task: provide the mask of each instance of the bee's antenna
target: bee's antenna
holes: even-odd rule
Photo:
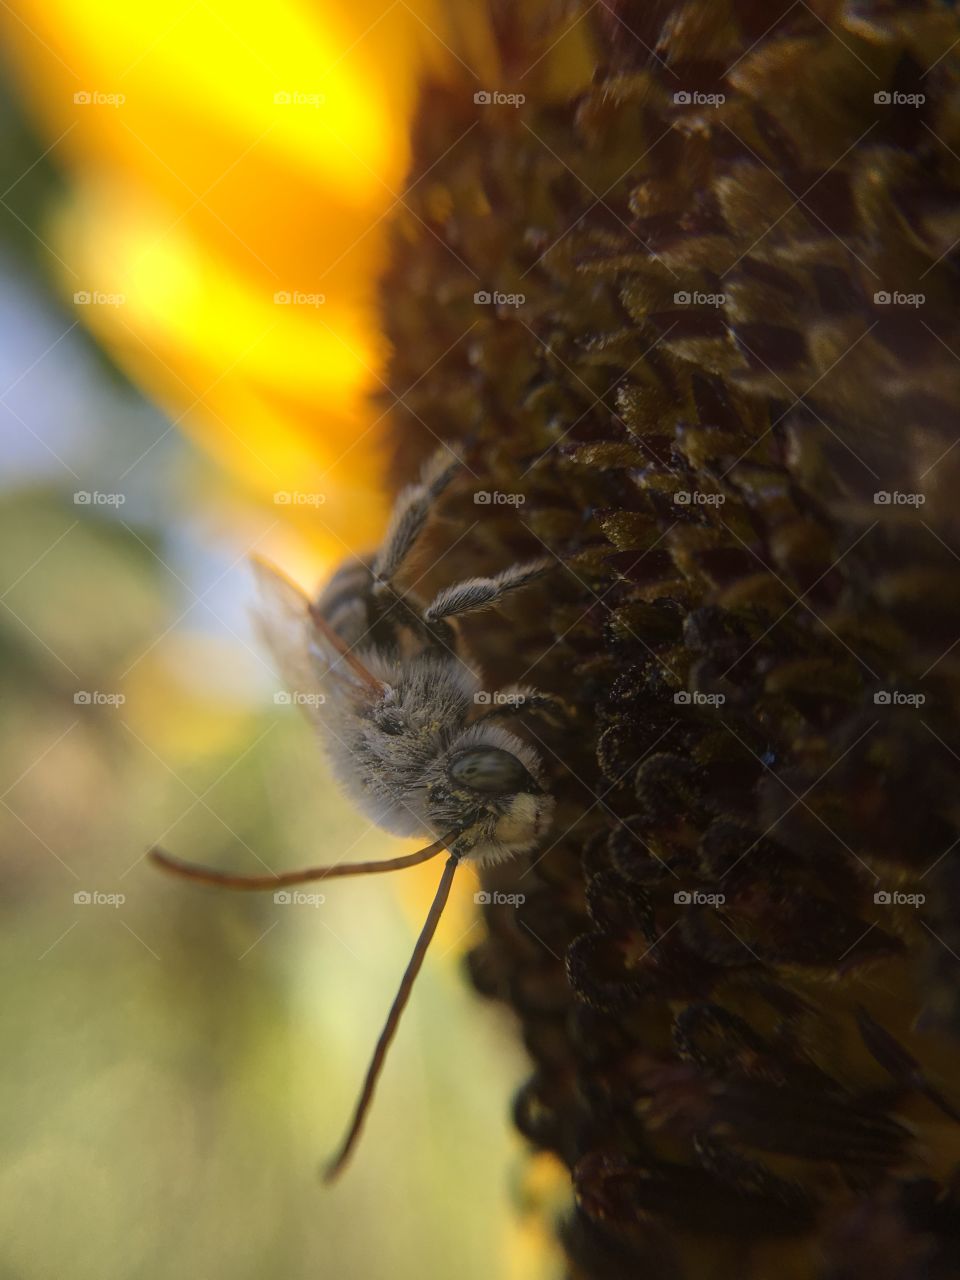
[[[313,625],[326,641],[351,669],[361,682],[374,692],[381,695],[386,692],[388,687],[384,681],[375,676],[351,650],[329,624],[315,604],[311,603],[308,608],[309,617]]]
[[[453,853],[446,863],[433,901],[375,1048],[348,1132],[337,1154],[325,1168],[324,1181],[329,1183],[339,1177],[357,1142],[391,1043],[447,901],[459,860]]]
[[[448,847],[450,837],[433,842],[421,850],[395,858],[371,862],[347,863],[303,869],[296,871],[259,876],[242,876],[183,861],[158,848],[149,849],[148,857],[167,872],[201,883],[240,890],[275,890],[283,887],[322,879],[364,875],[400,870],[427,861]]]

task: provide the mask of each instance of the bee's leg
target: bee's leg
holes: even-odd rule
[[[472,723],[494,718],[514,717],[530,713],[540,715],[550,724],[561,724],[573,716],[573,709],[559,697],[521,685],[509,685],[488,696],[492,699],[473,719]]]
[[[424,618],[428,623],[486,609],[499,603],[505,595],[526,585],[547,573],[557,563],[554,559],[543,558],[513,566],[492,577],[471,578],[441,590],[424,612]]]
[[[388,588],[423,528],[433,504],[446,488],[461,465],[446,449],[440,449],[424,466],[420,481],[405,488],[397,499],[384,540],[373,564],[374,590],[380,592]]]

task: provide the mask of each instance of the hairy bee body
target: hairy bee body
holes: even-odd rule
[[[260,629],[292,688],[320,696],[299,700],[309,707],[339,784],[372,822],[397,835],[444,838],[455,857],[490,864],[534,849],[549,828],[553,807],[537,752],[496,720],[508,712],[476,703],[482,683],[467,663],[455,616],[489,607],[547,570],[545,561],[513,567],[494,578],[474,578],[445,589],[428,605],[394,587],[394,577],[425,523],[430,507],[456,471],[445,457],[428,464],[421,481],[400,495],[385,542],[372,564],[354,558],[341,565],[313,603],[270,568],[260,565],[261,590],[267,598]],[[538,702],[534,690],[515,690],[520,701]]]
[[[536,849],[549,827],[554,807],[537,751],[497,721],[522,706],[547,710],[554,700],[531,689],[513,686],[511,699],[477,699],[481,681],[467,663],[455,617],[496,605],[503,596],[542,575],[550,565],[546,560],[517,565],[491,578],[471,578],[443,590],[426,606],[413,592],[399,592],[393,582],[437,499],[457,470],[444,453],[427,465],[419,484],[409,486],[399,497],[383,545],[370,565],[353,558],[340,567],[314,601],[274,568],[256,561],[263,602],[258,627],[292,693],[311,715],[341,786],[372,822],[398,835],[428,837],[428,846],[408,855],[365,863],[335,863],[290,873],[245,876],[187,863],[154,848],[150,855],[165,869],[195,881],[246,890],[270,890],[285,885],[402,869],[449,851],[438,888],[376,1046],[348,1132],[325,1177],[337,1178],[355,1147],[392,1039],[443,911],[459,862],[492,863]]]

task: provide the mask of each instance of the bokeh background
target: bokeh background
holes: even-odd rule
[[[245,870],[394,855],[407,847],[369,827],[336,793],[306,723],[275,697],[281,686],[251,632],[249,553],[264,552],[309,585],[347,551],[375,544],[385,513],[381,420],[389,404],[373,401],[385,353],[377,337],[375,291],[389,218],[403,173],[417,67],[441,72],[457,33],[424,6],[274,6],[60,4],[4,7],[0,129],[0,826],[4,866],[0,1087],[6,1144],[0,1175],[0,1276],[25,1280],[202,1277],[534,1277],[554,1272],[548,1248],[526,1207],[542,1193],[510,1127],[507,1101],[525,1066],[507,1018],[469,994],[459,963],[478,933],[470,874],[463,874],[395,1046],[356,1162],[336,1188],[322,1189],[317,1168],[341,1137],[371,1049],[436,882],[434,867],[328,889],[322,906],[276,906],[269,896],[220,894],[163,879],[142,857],[158,841],[184,856]],[[276,492],[321,493],[315,502],[276,502]]]

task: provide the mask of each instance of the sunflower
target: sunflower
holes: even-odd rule
[[[370,272],[345,283],[353,254],[303,273],[305,224],[294,211],[286,291],[315,295],[329,269],[331,302],[288,314],[303,341],[265,342],[261,378],[244,376],[197,434],[247,476],[257,472],[231,434],[265,455],[291,489],[320,483],[318,465],[375,496],[335,533],[365,538],[379,511],[381,449],[391,452],[391,487],[408,477],[440,438],[460,448],[467,472],[432,534],[450,577],[536,553],[556,558],[558,574],[506,609],[507,628],[479,620],[468,637],[493,679],[534,680],[571,710],[567,721],[535,732],[559,797],[556,829],[532,864],[491,871],[488,884],[520,907],[485,907],[486,939],[469,958],[474,987],[516,1011],[535,1069],[513,1105],[518,1128],[569,1180],[576,1202],[559,1229],[575,1277],[949,1276],[958,1206],[956,954],[960,946],[956,885],[960,559],[955,504],[960,348],[954,285],[960,225],[960,27],[954,8],[935,3],[542,3],[514,6],[488,0],[459,27],[454,6],[373,14],[381,89],[402,111],[346,115],[390,172],[389,191],[359,183]],[[103,243],[111,218],[144,236],[143,189],[171,191],[171,178],[121,136],[123,107],[98,105],[103,152],[133,157],[137,202],[81,191],[65,222],[88,229],[76,244]],[[215,334],[193,317],[187,342],[169,324],[138,322],[174,369],[253,340],[257,321]],[[200,176],[192,245],[262,281],[209,213]],[[347,143],[295,118],[305,171],[343,172]],[[334,84],[289,78],[272,89],[308,112]],[[324,237],[346,246],[357,205],[322,220]],[[285,9],[258,51],[297,43]],[[228,91],[220,107],[229,125],[249,118],[251,103]],[[39,37],[69,63],[60,17]],[[316,401],[330,377],[332,419]],[[279,181],[284,210],[298,186]],[[52,137],[64,124],[46,101]]]

